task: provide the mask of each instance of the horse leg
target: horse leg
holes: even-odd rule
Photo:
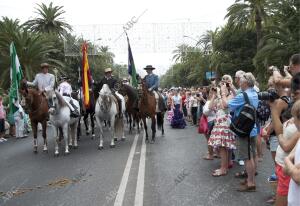
[[[132,131],[132,119],[131,114],[128,114],[129,118],[128,116],[129,122],[129,132],[131,135]],[[128,121],[127,122],[128,124]]]
[[[32,122],[32,127],[34,138],[34,144],[33,142],[34,151],[33,149],[34,153],[37,153],[38,151],[37,147],[38,149],[37,131],[37,124],[39,123],[35,122]]]
[[[62,133],[65,143],[65,153],[66,155],[70,153],[69,150],[69,143],[68,145],[69,139],[69,125],[66,123],[67,124],[63,125],[62,129],[63,131],[63,135]]]
[[[94,117],[94,113],[90,113],[90,118],[92,130],[92,139],[94,139],[95,135],[94,128],[95,130]]]
[[[48,154],[47,141],[47,136],[46,132],[47,128],[47,121],[43,121],[42,124],[42,135],[44,140],[43,151],[43,152],[47,152]]]
[[[54,156],[59,156],[59,147],[60,139],[58,129],[58,127],[56,127],[53,125],[52,127],[53,133],[55,136],[55,151]]]
[[[80,141],[81,131],[81,117],[79,117],[77,125],[78,125],[77,128],[77,140]]]
[[[104,148],[103,145],[103,130],[101,122],[99,117],[97,115],[96,117],[96,121],[99,127],[100,131],[100,139],[99,137],[100,140],[98,148],[100,150]]]
[[[164,135],[164,113],[161,113],[162,117],[161,116],[162,120],[162,126],[161,124],[162,130],[162,135]]]
[[[152,142],[154,143],[155,142],[156,128],[156,119],[154,114],[151,118],[151,122],[152,136]]]
[[[71,130],[74,143],[73,144],[74,149],[77,149],[78,147],[77,136],[77,132],[76,128],[78,127],[78,121],[76,121],[72,126]]]
[[[68,125],[68,136],[67,136],[69,148],[72,149],[73,145],[73,140],[71,132],[71,125]]]
[[[115,137],[115,120],[116,122],[114,114],[111,118],[110,123],[109,130],[111,130],[111,142],[110,147],[113,148],[115,147],[115,142],[113,142],[117,140],[117,137]]]
[[[150,141],[148,139],[147,125],[146,122],[146,118],[142,118],[143,123],[146,137],[146,142]]]
[[[90,131],[89,132],[88,118],[88,113],[84,114],[84,122],[86,130],[86,135],[89,135]]]

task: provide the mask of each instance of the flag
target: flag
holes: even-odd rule
[[[90,72],[89,68],[87,52],[87,45],[85,42],[82,47],[83,60],[82,61],[82,86],[84,101],[84,105],[87,109],[89,107],[90,103],[89,86],[89,82],[91,78],[90,76]]]
[[[18,109],[15,105],[16,101],[18,105],[18,103],[20,99],[19,96],[19,91],[20,83],[23,77],[23,75],[21,67],[16,51],[16,49],[13,42],[12,42],[10,46],[10,78],[11,82],[9,94],[9,98],[10,114],[11,114],[15,113]]]
[[[128,36],[127,35],[128,49],[128,73],[130,74],[131,78],[131,84],[133,87],[137,87],[138,85],[138,83],[136,77],[136,71],[134,62],[132,53],[130,44]]]

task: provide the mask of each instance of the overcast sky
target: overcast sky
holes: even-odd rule
[[[138,24],[149,23],[167,23],[190,22],[209,22],[209,25],[207,29],[212,29],[225,24],[224,16],[226,15],[226,10],[230,5],[234,3],[234,0],[148,0],[108,0],[104,1],[96,0],[85,0],[81,1],[69,0],[52,0],[55,6],[56,5],[64,6],[65,12],[64,17],[67,22],[72,25],[112,24],[124,24],[134,16],[138,16],[147,9],[147,12],[139,19]],[[23,22],[29,19],[37,16],[34,12],[37,3],[42,3],[50,4],[50,0],[44,0],[40,1],[34,0],[0,0],[0,16],[7,16],[11,18],[18,18]],[[156,65],[158,67],[157,73],[163,74],[172,63],[171,58],[171,53],[167,54],[134,54],[136,66],[140,70],[147,64]],[[127,62],[127,56],[123,54],[116,54],[116,63]]]

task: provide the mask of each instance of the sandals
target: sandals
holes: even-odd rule
[[[212,157],[206,156],[202,158],[205,160],[214,160],[214,158]]]
[[[245,170],[240,172],[235,173],[235,178],[247,178],[248,176],[246,171]],[[255,172],[255,176],[259,175],[258,174],[258,172]]]
[[[247,185],[242,185],[241,187],[236,190],[239,192],[256,192],[256,186],[255,185],[253,186],[249,186],[246,184]]]
[[[214,177],[226,176],[227,174],[227,172],[222,172],[222,170],[218,169],[216,170],[212,173],[213,178]]]

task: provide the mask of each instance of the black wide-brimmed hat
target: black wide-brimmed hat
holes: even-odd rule
[[[152,65],[148,65],[143,69],[147,70],[151,69],[149,70],[154,70],[155,69]]]

